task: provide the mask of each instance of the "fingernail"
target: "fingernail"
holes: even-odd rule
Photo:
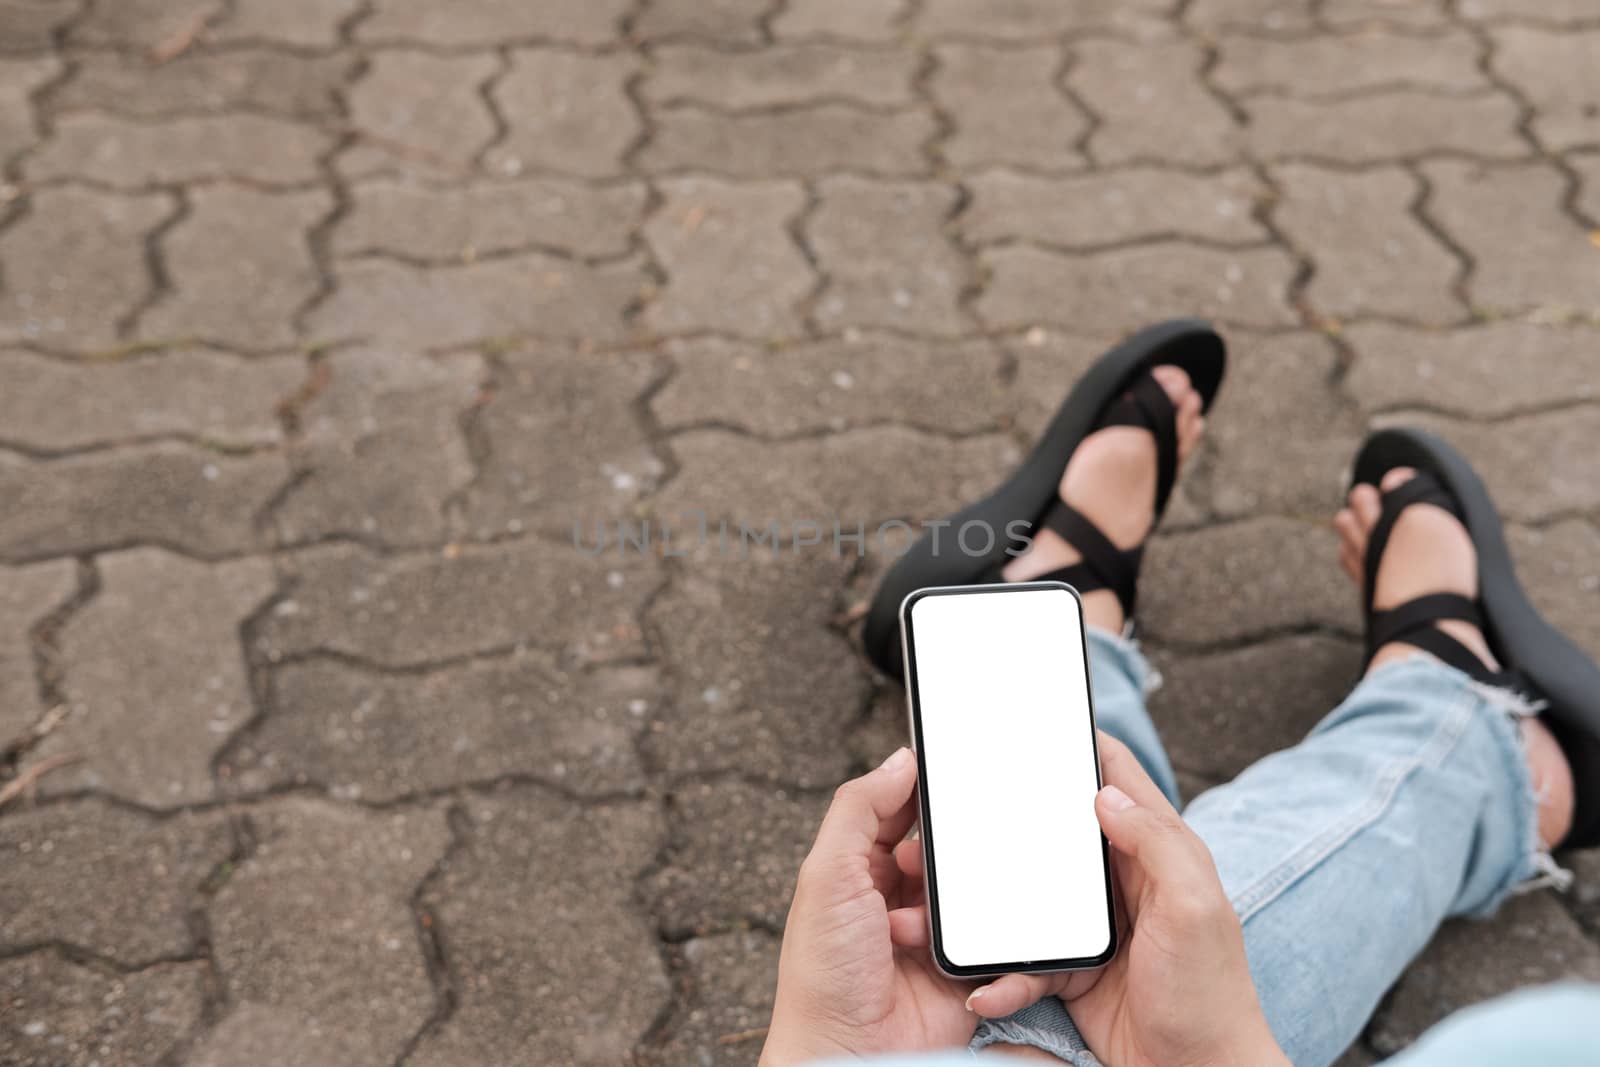
[[[1135,806],[1135,802],[1125,793],[1114,785],[1106,785],[1101,792],[1105,806],[1112,811],[1122,811]]]
[[[989,986],[984,986],[973,991],[965,1001],[965,1007],[970,1012],[974,1011],[973,1003],[984,995],[988,990]]]
[[[880,770],[893,771],[898,771],[906,765],[912,755],[909,748],[902,746],[890,755],[880,766]]]

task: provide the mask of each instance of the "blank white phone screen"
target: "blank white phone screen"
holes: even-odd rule
[[[961,967],[1096,957],[1106,950],[1111,936],[1101,835],[1092,805],[1098,786],[1081,618],[1075,597],[1059,588],[923,596],[911,605],[910,616],[928,803],[940,935],[947,961]]]

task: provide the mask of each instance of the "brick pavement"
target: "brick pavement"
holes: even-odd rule
[[[7,776],[52,757],[78,756],[0,819],[0,1063],[740,1064],[754,1061],[789,885],[831,786],[899,742],[900,699],[859,661],[850,620],[883,558],[579,555],[569,525],[667,516],[913,518],[937,514],[998,478],[1088,360],[1119,333],[1166,314],[1213,315],[1234,343],[1234,374],[1145,577],[1150,645],[1170,684],[1155,706],[1187,788],[1203,788],[1297,737],[1349,684],[1359,623],[1325,528],[1351,448],[1369,425],[1420,420],[1466,446],[1501,496],[1531,588],[1552,616],[1600,654],[1600,16],[1588,0],[455,0],[0,0],[0,732]],[[1526,897],[1489,924],[1451,924],[1387,999],[1348,1063],[1392,1053],[1448,1010],[1528,981],[1600,974],[1600,863],[1588,858],[1572,895]]]

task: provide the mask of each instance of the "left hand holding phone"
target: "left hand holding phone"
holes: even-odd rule
[[[1104,787],[1094,801],[1098,820],[1113,849],[1113,870],[1120,897],[1119,915],[1125,923],[1120,954],[1100,970],[1057,974],[1010,974],[974,991],[967,1004],[984,1017],[1003,1017],[1050,994],[1061,996],[1086,1042],[1101,1061],[1113,1067],[1208,1067],[1226,1064],[1241,1067],[1278,1067],[1289,1064],[1270,1033],[1251,979],[1240,924],[1222,887],[1208,848],[1183,820],[1124,745],[1101,732],[1099,746]]]
[[[917,819],[917,762],[909,749],[900,748],[878,768],[839,787],[801,869],[785,927],[774,1010],[760,1062],[762,1067],[786,1067],[832,1057],[960,1046],[970,1040],[978,1020],[964,1007],[969,986],[941,975],[927,951],[926,913],[918,842],[902,840]]]

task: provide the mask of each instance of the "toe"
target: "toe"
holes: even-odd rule
[[[1151,374],[1164,389],[1174,406],[1181,409],[1186,397],[1192,395],[1199,396],[1193,388],[1187,372],[1181,368],[1173,365],[1161,365],[1151,369]]]
[[[1392,469],[1385,474],[1381,481],[1381,489],[1385,492],[1392,491],[1417,475],[1415,469],[1407,467],[1398,467]]]
[[[1340,566],[1352,579],[1358,582],[1362,580],[1362,570],[1366,539],[1366,533],[1359,523],[1353,511],[1347,508],[1339,511],[1334,517],[1333,524],[1340,538],[1339,555]]]
[[[1381,512],[1381,496],[1378,489],[1368,484],[1361,484],[1352,488],[1348,496],[1349,509],[1353,514],[1362,532],[1370,531],[1377,521]]]

